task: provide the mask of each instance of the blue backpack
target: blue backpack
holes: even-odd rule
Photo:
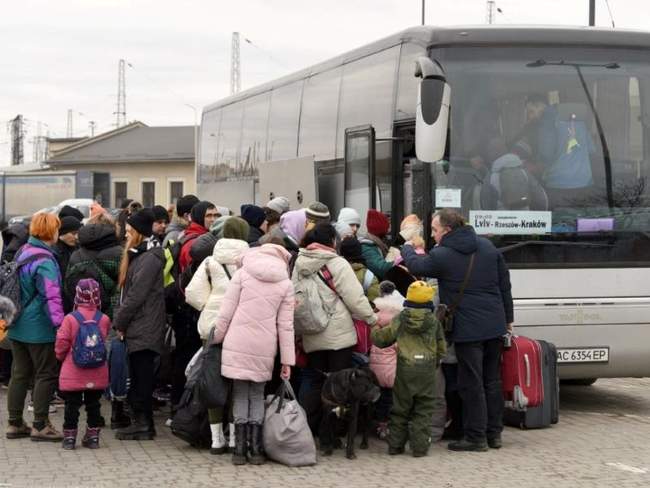
[[[87,369],[100,367],[106,363],[107,357],[107,351],[101,333],[99,326],[99,322],[102,317],[102,312],[98,310],[91,320],[86,320],[79,311],[74,311],[72,314],[79,324],[79,329],[75,339],[72,351],[72,356],[74,364],[81,368]]]

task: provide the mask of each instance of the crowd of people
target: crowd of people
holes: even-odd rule
[[[414,457],[426,455],[432,441],[450,439],[449,450],[478,451],[501,447],[503,401],[499,371],[503,335],[512,327],[513,311],[509,273],[502,256],[488,240],[478,236],[457,212],[442,208],[432,218],[433,246],[427,253],[422,219],[409,214],[391,236],[390,217],[372,208],[364,218],[353,208],[342,208],[335,219],[325,204],[315,201],[306,208],[292,209],[287,198],[275,197],[263,207],[243,204],[237,217],[231,210],[186,194],[172,208],[146,207],[128,200],[117,220],[95,203],[88,221],[74,208],[64,207],[59,214],[37,213],[32,217],[28,232],[10,228],[2,261],[15,263],[21,292],[16,316],[2,345],[3,373],[8,384],[6,438],[61,442],[64,449],[75,449],[81,408],[85,404],[87,424],[81,445],[97,449],[102,427],[115,428],[118,440],[147,440],[156,437],[153,413],[167,399],[172,420],[184,392],[188,363],[205,344],[222,344],[221,374],[230,386],[226,406],[207,409],[213,454],[233,453],[233,464],[263,463],[264,394],[275,392],[283,380],[292,382],[315,435],[319,435],[326,415],[320,393],[328,374],[350,368],[370,368],[381,391],[372,421],[378,437],[387,441],[389,455],[404,454],[407,442]],[[111,393],[112,370],[100,346],[114,343],[122,340],[128,352],[129,387],[126,398]],[[49,413],[60,398],[65,404],[62,433],[50,422]],[[31,389],[32,427],[24,421],[25,403]],[[102,393],[110,399],[110,422],[101,415]],[[322,316],[317,330],[304,318],[316,309]]]

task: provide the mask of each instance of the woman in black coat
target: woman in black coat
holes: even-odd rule
[[[126,342],[129,353],[130,375],[131,380],[128,398],[133,414],[133,425],[117,431],[116,438],[123,440],[151,440],[155,435],[153,421],[152,398],[155,377],[155,361],[162,351],[165,331],[165,304],[163,282],[164,254],[158,240],[152,236],[153,212],[149,209],[143,209],[127,219],[127,242],[120,268],[121,301],[112,325]]]

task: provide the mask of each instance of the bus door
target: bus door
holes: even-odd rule
[[[393,237],[398,232],[400,224],[404,217],[410,214],[417,214],[423,221],[425,242],[430,234],[430,219],[433,207],[432,202],[432,181],[430,164],[418,160],[415,153],[415,123],[412,121],[396,125],[394,130],[393,161],[393,180],[392,221]]]
[[[356,209],[363,219],[370,208],[376,208],[377,197],[375,189],[375,129],[371,126],[367,125],[345,129],[345,137],[344,206]]]

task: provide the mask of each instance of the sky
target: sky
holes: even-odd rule
[[[417,0],[141,0],[21,0],[0,3],[0,167],[8,164],[10,153],[8,121],[21,113],[26,121],[25,161],[31,162],[38,121],[52,137],[66,137],[67,112],[73,110],[73,136],[88,136],[90,120],[96,123],[96,133],[112,130],[115,123],[119,59],[126,59],[126,108],[128,121],[138,120],[150,125],[192,125],[204,106],[230,95],[230,56],[232,31],[241,33],[241,86],[245,89],[290,73],[420,23],[422,2]],[[586,25],[588,21],[588,0],[496,0],[502,13],[497,13],[496,23]],[[426,0],[426,24],[431,25],[485,24],[486,0]],[[617,27],[650,30],[647,0],[608,0]],[[605,0],[597,0],[596,25],[612,26]]]

